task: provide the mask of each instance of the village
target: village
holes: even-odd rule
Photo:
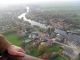
[[[58,17],[56,17],[56,15],[49,15],[49,13],[51,14],[51,12],[48,12],[47,11],[44,13],[43,13],[44,11],[39,8],[37,8],[33,7],[36,9],[32,10],[31,9],[28,5],[25,9],[26,10],[21,11],[21,12],[16,14],[15,12],[14,15],[15,15],[13,18],[12,16],[14,16],[9,14],[13,14],[13,13],[10,12],[8,13],[10,16],[7,17],[9,17],[13,20],[6,20],[6,21],[3,25],[3,21],[2,24],[0,26],[0,32],[5,35],[6,32],[11,34],[13,33],[17,33],[14,35],[18,38],[16,38],[17,42],[19,41],[19,45],[18,43],[15,44],[21,46],[26,52],[26,54],[28,54],[32,56],[40,58],[46,60],[54,60],[52,59],[57,60],[79,60],[80,54],[80,34],[78,32],[74,33],[74,31],[73,32],[71,31],[75,29],[73,28],[74,24],[75,23],[70,23],[70,22],[64,19],[64,17],[62,17],[63,15],[58,14]],[[53,12],[52,14],[54,14]],[[76,29],[76,26],[75,27]],[[9,39],[9,36],[8,37]]]

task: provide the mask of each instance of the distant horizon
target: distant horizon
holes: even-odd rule
[[[48,4],[55,5],[59,6],[57,5],[64,5],[64,6],[68,5],[68,6],[72,4],[72,5],[76,6],[74,5],[78,6],[79,5],[80,7],[80,0],[9,0],[3,1],[5,0],[0,0],[0,8],[3,8],[11,6],[13,6],[17,5],[15,6],[20,5],[47,5]]]
[[[48,3],[56,3],[54,4],[61,3],[75,3],[80,2],[80,0],[0,0],[0,6],[15,5],[20,4],[34,4],[45,3],[43,4]]]

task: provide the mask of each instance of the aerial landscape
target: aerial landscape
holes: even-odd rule
[[[78,0],[73,0],[69,1],[65,0],[59,0],[59,3],[58,0],[54,2],[55,1],[51,2],[51,0],[50,1],[45,3],[46,2],[41,3],[27,4],[26,3],[10,5],[1,7],[0,5],[0,33],[4,35],[7,39],[8,41],[17,46],[19,46],[23,48],[28,55],[39,58],[45,60],[80,60],[80,7],[79,9],[80,5],[80,1]],[[60,2],[61,1],[63,2]]]

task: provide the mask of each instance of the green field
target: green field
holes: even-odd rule
[[[38,51],[38,48],[32,47],[33,48],[29,49],[30,53],[30,55],[37,57],[45,53],[49,53],[56,52],[57,53],[63,49],[57,44],[52,45],[54,46],[47,47],[47,49],[43,52]],[[29,44],[29,46],[30,46],[30,45]],[[27,49],[28,49],[28,48],[27,47]]]
[[[4,33],[4,34],[7,39],[8,40],[13,44],[18,45],[16,46],[20,46],[20,42],[18,38],[16,33],[14,32],[6,32],[8,33]]]
[[[46,52],[41,53],[43,52],[38,51],[38,49],[36,48],[32,48],[30,45],[32,44],[29,45],[28,43],[28,47],[26,44],[26,49],[30,48],[29,49],[29,53],[28,54],[32,56],[38,57],[44,54],[44,53],[48,53],[51,52],[49,53],[56,52],[58,54],[60,53],[58,52],[62,49],[58,44],[54,44],[53,46],[48,47],[45,51]],[[16,33],[14,32],[8,32],[4,34],[7,39],[12,43],[18,46],[20,46],[20,42],[18,38]],[[54,60],[70,60],[65,56],[61,55],[57,55],[59,56],[56,56]],[[49,60],[53,60],[53,58],[49,58],[51,59],[47,59]]]
[[[28,54],[32,56],[39,57],[39,56],[42,56],[44,53],[53,53],[53,52],[56,53],[56,56],[55,57],[48,57],[49,59],[48,60],[69,60],[69,58],[68,57],[61,54],[61,52],[63,50],[61,46],[57,44],[53,44],[54,45],[47,48],[46,50],[44,50],[44,52],[42,52],[40,51],[36,48],[35,47],[31,47],[29,48],[30,45],[32,44],[30,44],[27,46],[28,48],[27,48],[29,50],[29,53]],[[29,48],[29,49],[28,48]]]

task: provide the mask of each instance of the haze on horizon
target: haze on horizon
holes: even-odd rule
[[[47,4],[48,2],[51,3],[49,2],[54,3],[61,3],[74,2],[80,2],[80,0],[0,0],[0,6],[2,6],[12,5],[19,4],[31,4],[42,3],[46,2]]]

